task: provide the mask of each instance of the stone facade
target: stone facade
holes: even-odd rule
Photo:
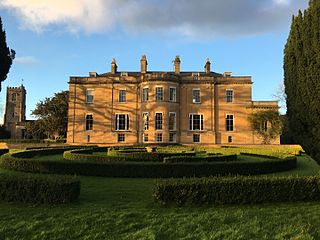
[[[26,91],[25,87],[22,85],[18,87],[7,87],[6,102],[4,120],[4,125],[6,129],[6,130],[10,131],[11,137],[11,138],[16,139],[23,139],[25,136],[25,128],[26,118],[25,114],[26,110]]]
[[[174,68],[173,72],[157,72],[147,71],[147,60],[144,54],[141,59],[141,72],[118,72],[116,61],[112,60],[110,73],[100,74],[91,71],[87,77],[70,77],[69,86],[70,95],[69,100],[68,127],[67,143],[117,144],[158,143],[205,144],[260,144],[262,140],[255,136],[247,119],[251,113],[268,109],[278,109],[278,101],[252,101],[252,82],[250,76],[234,76],[229,72],[222,74],[210,71],[211,63],[207,58],[203,72],[180,72],[180,59],[178,55],[173,62]],[[281,140],[277,139],[272,143],[279,144]]]

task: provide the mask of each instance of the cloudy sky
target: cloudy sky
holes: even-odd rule
[[[110,70],[111,58],[116,57],[119,71],[139,71],[139,60],[142,54],[147,54],[149,70],[159,70],[168,71],[172,70],[172,61],[175,55],[180,55],[182,71],[202,71],[206,57],[211,59],[213,71],[220,72],[230,71],[237,75],[251,75],[254,81],[253,94],[254,100],[270,100],[283,78],[283,49],[289,30],[292,15],[307,7],[308,0],[27,0],[0,0],[0,12],[7,35],[7,44],[17,52],[14,64],[0,94],[0,104],[4,104],[6,86],[18,86],[23,82],[27,89],[27,118],[38,101],[58,91],[68,89],[68,78],[72,75],[87,75],[89,71],[106,72]]]

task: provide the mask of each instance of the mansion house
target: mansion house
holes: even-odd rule
[[[278,110],[278,101],[252,101],[252,82],[250,76],[233,76],[229,71],[222,74],[211,71],[209,58],[205,61],[204,71],[180,71],[180,57],[176,56],[173,62],[174,71],[168,72],[148,71],[146,55],[141,57],[141,68],[139,72],[118,72],[115,58],[111,64],[111,72],[100,74],[90,71],[89,76],[79,77],[70,77],[69,86],[70,95],[69,100],[67,142],[79,144],[89,143],[98,144],[130,144],[167,143],[194,144],[260,144],[263,140],[252,131],[248,118],[251,113],[271,109]],[[280,143],[279,137],[272,143],[276,144]]]

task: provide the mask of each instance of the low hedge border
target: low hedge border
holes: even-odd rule
[[[164,204],[190,205],[213,204],[241,204],[260,203],[306,201],[320,201],[320,176],[304,177],[244,177],[238,176],[236,177],[223,177],[203,178],[179,179],[159,180],[155,183],[153,191],[153,197],[155,201]]]
[[[9,152],[9,149],[0,149],[0,156],[5,154]]]
[[[209,156],[181,156],[165,157],[163,160],[164,163],[169,163],[186,162],[184,163],[191,162],[219,162],[236,161],[237,159],[237,155],[211,155]]]
[[[278,157],[269,155],[256,154],[252,153],[240,152],[240,155],[247,156],[258,157],[272,159],[279,159]]]
[[[80,182],[77,178],[68,176],[44,175],[35,174],[17,173],[0,173],[0,199],[7,201],[15,201],[37,203],[57,204],[74,202],[78,199],[80,192]]]
[[[123,161],[93,162],[92,155],[88,154],[78,155],[81,159],[77,159],[73,161],[51,161],[37,160],[30,158],[25,158],[35,155],[28,153],[19,152],[15,153],[8,153],[2,156],[0,162],[0,167],[7,169],[20,171],[40,173],[73,174],[91,176],[122,177],[166,178],[171,177],[201,177],[219,175],[256,175],[289,170],[296,167],[296,157],[284,159],[266,159],[265,161],[251,162],[240,162],[236,161],[226,162],[194,163],[177,163],[165,164],[161,162],[127,162],[127,158]],[[88,157],[89,161],[84,160]]]

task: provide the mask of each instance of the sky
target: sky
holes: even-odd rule
[[[296,15],[299,9],[304,10],[308,5],[308,0],[27,0],[0,0],[0,13],[7,36],[7,45],[16,51],[16,56],[7,79],[2,84],[0,96],[0,122],[2,122],[6,91],[6,87],[24,85],[27,91],[27,119],[32,119],[31,112],[39,101],[60,91],[68,89],[69,76],[86,76],[90,72],[104,73],[109,72],[112,58],[116,58],[119,71],[140,71],[140,56],[146,53],[148,61],[148,71],[173,71],[172,61],[177,54],[181,59],[181,71],[203,71],[206,58],[210,58],[212,72],[233,72],[233,75],[251,75],[253,82],[253,100],[272,100],[283,81],[283,50],[289,33],[292,15]]]

